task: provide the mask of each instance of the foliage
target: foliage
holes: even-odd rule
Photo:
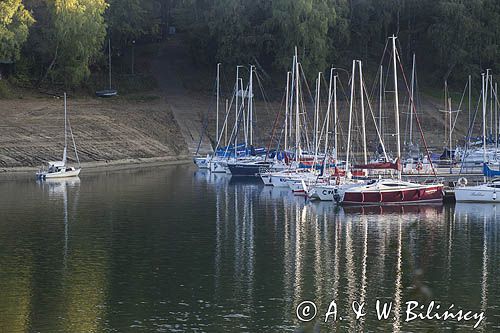
[[[102,47],[106,32],[103,14],[107,6],[105,0],[56,0],[53,7],[54,23],[54,52],[55,66],[53,66],[53,73],[54,77],[63,80],[65,84],[74,85],[78,84],[91,73],[89,71],[89,66],[93,60],[99,53]]]
[[[106,13],[106,20],[109,26],[110,34],[113,38],[113,42],[119,45],[127,45],[132,41],[140,38],[146,35],[155,35],[160,32],[161,18],[159,14],[161,6],[158,0],[108,0],[109,7]]]
[[[103,70],[106,66],[94,66],[97,61],[105,58],[103,44],[106,28],[117,56],[131,55],[131,41],[144,42],[158,41],[168,26],[174,24],[186,37],[192,59],[199,64],[213,64],[220,62],[231,65],[252,63],[282,77],[285,69],[289,68],[294,50],[297,45],[303,67],[310,76],[319,71],[327,71],[329,66],[348,67],[351,59],[363,59],[367,70],[376,70],[388,36],[396,34],[402,50],[402,60],[409,64],[412,54],[416,52],[418,67],[424,76],[441,87],[443,80],[460,82],[470,74],[478,76],[481,70],[492,68],[494,73],[500,71],[500,1],[494,0],[216,0],[1,0],[0,5],[0,59],[15,59],[20,66],[15,66],[26,76],[41,81],[61,82],[71,86],[78,85],[88,79],[90,70]]]
[[[29,27],[33,24],[34,20],[30,13],[25,8],[21,0],[3,0],[0,3],[0,60],[9,61],[19,60],[21,47],[28,37],[28,33]]]
[[[450,79],[461,80],[469,74],[477,74],[481,69],[490,68],[500,70],[500,3],[494,0],[294,0],[251,1],[247,0],[223,0],[214,2],[206,0],[185,0],[178,3],[175,16],[177,24],[189,34],[193,58],[209,63],[222,60],[227,63],[243,63],[253,58],[261,60],[265,55],[269,61],[265,63],[280,71],[290,64],[294,46],[299,47],[304,67],[310,72],[326,70],[328,65],[345,66],[354,58],[363,60],[373,66],[377,65],[386,43],[387,37],[395,33],[403,50],[403,61],[410,62],[412,52],[416,52],[421,68],[439,81]]]
[[[6,80],[0,80],[0,99],[4,99],[12,97],[11,96],[11,92],[9,88],[9,86]]]

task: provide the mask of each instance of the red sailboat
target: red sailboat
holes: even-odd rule
[[[381,205],[394,204],[398,205],[405,204],[412,204],[436,202],[442,202],[443,198],[443,184],[422,184],[401,180],[401,150],[399,120],[399,111],[397,69],[396,59],[398,59],[396,47],[396,36],[391,36],[393,51],[392,57],[394,69],[395,115],[396,134],[397,144],[397,158],[396,163],[379,163],[375,165],[362,165],[363,168],[380,169],[396,169],[398,173],[397,179],[381,179],[373,181],[361,186],[348,188],[344,193],[342,200],[342,204],[347,205]],[[414,108],[413,100],[411,100],[412,107]]]

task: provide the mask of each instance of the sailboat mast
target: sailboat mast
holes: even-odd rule
[[[109,64],[108,62],[109,72],[109,88],[111,91],[112,87],[112,74],[111,57],[111,41],[109,38],[108,43],[108,58]]]
[[[219,107],[220,101],[219,103],[220,97],[220,63],[218,63],[217,66],[216,91],[217,89],[216,106],[216,135],[218,141],[219,139]]]
[[[444,119],[444,142],[446,142],[447,138],[447,114],[446,110],[449,108],[447,108],[448,98],[448,93],[447,82],[445,79],[444,86],[444,113],[443,111]]]
[[[250,64],[249,90],[248,95],[248,101],[249,105],[248,110],[249,116],[249,120],[247,124],[249,127],[249,137],[251,147],[253,144],[253,76],[254,66]]]
[[[482,73],[482,87],[483,111],[482,109],[483,117],[482,116],[483,123],[482,125],[483,129],[483,162],[485,165],[486,161],[486,104],[487,84],[489,69],[487,69],[486,76],[486,82],[485,79],[485,75],[486,74]],[[484,176],[484,182],[486,182],[486,176]]]
[[[368,163],[367,151],[366,132],[365,108],[364,103],[364,89],[362,69],[362,63],[359,59],[358,61],[359,69],[359,77],[361,104],[361,109],[362,129],[363,151],[364,160],[364,164]]]
[[[397,157],[398,163],[400,163],[401,155],[400,129],[399,118],[399,104],[398,93],[397,70],[397,62],[396,55],[397,57],[396,45],[396,39],[397,37],[393,35],[392,37],[393,55],[394,78],[395,110],[395,124],[396,128],[397,148]],[[401,168],[398,168],[398,179],[401,179]]]
[[[64,149],[66,153],[67,147],[67,95],[65,91],[64,96]],[[65,152],[65,156],[66,158],[66,154]]]
[[[452,172],[452,104],[451,99],[452,98],[448,97],[449,119],[449,139],[448,137],[449,144],[449,148],[450,166],[450,175]]]
[[[383,96],[383,65],[380,65],[379,93],[379,128],[381,135],[381,137],[383,137],[382,128],[382,116]]]
[[[349,116],[348,137],[347,143],[346,158],[346,164],[345,169],[346,175],[348,175],[349,169],[350,148],[351,142],[351,136],[352,118],[354,99],[354,92],[355,70],[355,66],[356,62],[354,59],[352,65],[351,87],[350,97]]]
[[[409,130],[409,143],[413,145],[413,111],[415,106],[414,105],[414,95],[415,75],[415,64],[416,66],[415,59],[415,53],[413,53],[412,71],[411,82],[411,93],[410,110],[409,115],[410,119]]]
[[[296,88],[295,86],[296,99],[295,104],[296,102],[295,108],[296,106],[296,122],[295,126],[296,126],[295,132],[296,138],[295,136],[296,146],[296,162],[300,161],[299,160],[299,155],[301,154],[300,139],[300,129],[299,108],[299,82],[300,80],[299,71],[298,54],[297,47],[295,47],[295,76],[296,84],[295,82]]]
[[[238,126],[238,107],[239,101],[238,97],[239,89],[239,70],[240,66],[236,66],[236,74],[235,93],[235,133],[234,144],[235,160],[237,157],[237,146]]]
[[[319,133],[319,111],[320,105],[319,101],[320,97],[320,88],[321,72],[319,72],[318,75],[316,83],[316,104],[315,109],[314,126],[315,124],[314,132],[314,136],[315,160],[317,159],[317,155],[319,147],[319,140],[320,142]]]
[[[230,110],[229,103],[228,99],[226,97],[225,102],[225,106],[226,120],[225,120],[223,129],[224,133],[224,145],[226,146],[230,145],[229,144],[227,136],[228,130],[228,126],[227,121],[228,123],[228,118]]]
[[[471,119],[471,75],[469,75],[468,78],[468,121],[468,130],[470,133]],[[468,140],[470,139],[468,136],[467,139]],[[468,141],[467,141],[467,145],[468,143]]]
[[[498,85],[496,81],[495,85],[494,94],[495,113],[495,141],[496,153],[498,150],[498,137],[499,133],[498,114],[498,103],[497,99]]]
[[[334,105],[334,146],[335,144],[334,156],[335,160],[337,160],[338,152],[338,127],[337,122],[338,124],[337,116],[338,118],[337,103],[337,74],[336,76],[335,74],[333,83]]]
[[[493,91],[492,74],[491,77],[489,81],[489,86],[491,98],[490,99],[490,123],[489,136],[492,137],[493,135],[493,130],[494,126],[493,121]]]
[[[483,99],[483,163],[486,163],[486,99],[484,95],[486,90],[485,88],[484,73],[481,73],[481,87],[482,87],[481,91]],[[486,176],[484,176],[484,180],[486,183]],[[486,70],[486,75],[488,75],[488,70]]]
[[[288,145],[288,127],[289,107],[290,87],[290,77],[291,73],[292,72],[288,71],[287,74],[286,94],[285,109],[285,118],[284,139],[284,150],[287,151]]]
[[[327,153],[329,137],[329,125],[331,108],[332,100],[332,90],[333,72],[333,68],[331,68],[330,73],[329,81],[328,96],[328,103],[326,115],[326,129],[324,150],[325,158],[327,154]]]

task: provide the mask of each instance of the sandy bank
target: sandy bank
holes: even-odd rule
[[[142,100],[132,100],[123,98],[109,99],[81,98],[68,98],[68,113],[82,166],[86,169],[96,169],[102,167],[128,167],[142,163],[148,164],[185,161],[189,160],[186,145],[177,123],[168,105],[160,98],[150,98]],[[61,160],[64,143],[63,101],[57,98],[33,96],[20,99],[0,100],[0,170],[11,172],[15,170],[30,172],[37,169],[48,161]],[[76,157],[72,150],[68,152],[69,163],[75,165]]]
[[[184,156],[168,157],[162,157],[146,158],[105,161],[85,162],[81,164],[82,171],[81,175],[97,173],[97,172],[126,170],[142,168],[148,168],[172,165],[189,164],[193,162],[191,157],[183,155]],[[0,176],[28,176],[33,174],[40,168],[34,167],[17,167],[15,168],[0,168]]]

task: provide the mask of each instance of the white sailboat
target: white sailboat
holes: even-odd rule
[[[49,161],[47,169],[43,169],[39,170],[36,174],[37,179],[45,180],[46,179],[63,178],[76,177],[81,173],[80,163],[72,131],[67,118],[67,100],[66,93],[64,93],[64,144],[63,157],[61,161]],[[78,163],[78,167],[69,167],[67,164],[67,154],[68,132],[68,126],[70,132],[74,150],[76,158]]]
[[[486,182],[486,176],[485,178],[485,183],[474,186],[461,186],[455,188],[455,197],[457,202],[498,202],[497,193],[498,191],[500,194],[500,179],[497,179],[490,182]],[[483,72],[482,77],[482,93],[483,107],[482,111],[483,115],[483,125],[482,123],[483,131],[483,163],[487,162],[486,126],[486,111],[488,92],[489,69],[486,73],[486,80]]]

